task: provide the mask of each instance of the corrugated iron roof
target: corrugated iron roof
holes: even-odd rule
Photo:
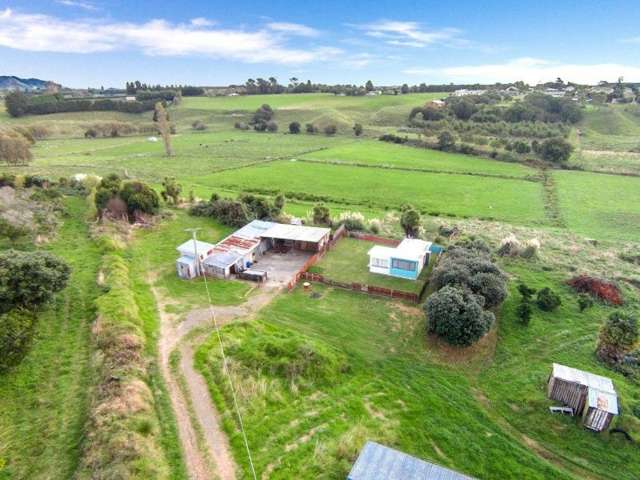
[[[194,241],[191,239],[184,242],[184,243],[177,247],[177,250],[183,255],[191,256],[195,256]],[[200,241],[196,241],[198,253],[200,255],[207,255],[207,253],[214,249],[215,245],[207,242]]]
[[[261,239],[251,239],[240,237],[234,233],[217,244],[215,245],[214,252],[219,252],[234,251],[243,254],[249,253],[259,245]]]
[[[553,376],[557,378],[587,386],[601,391],[615,394],[616,393],[611,379],[609,378],[598,375],[556,363],[553,363]]]
[[[222,252],[220,253],[215,253],[203,261],[204,265],[222,268],[226,268],[230,266],[235,264],[243,256],[236,252]]]
[[[589,407],[596,408],[607,412],[616,415],[618,414],[618,405],[616,393],[604,392],[592,387],[588,388],[588,403]]]
[[[183,263],[184,264],[191,265],[195,264],[195,258],[191,256],[182,256],[177,259],[178,264],[179,263]]]
[[[233,235],[245,238],[252,239],[256,239],[261,237],[263,233],[271,228],[276,224],[273,222],[257,220],[254,220],[249,223],[235,232]]]
[[[306,226],[279,224],[274,224],[273,226],[264,232],[261,236],[264,238],[272,238],[284,240],[301,241],[317,243],[330,233],[330,229],[328,228]]]
[[[368,441],[365,445],[348,476],[348,480],[472,480],[472,478],[451,470],[419,459],[399,451],[374,442]]]

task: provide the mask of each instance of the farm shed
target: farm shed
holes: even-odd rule
[[[562,403],[573,409],[574,415],[582,415],[584,426],[595,431],[601,431],[608,428],[613,417],[618,414],[617,396],[611,379],[580,370],[554,363],[552,372],[549,378],[548,387],[548,397]]]
[[[326,228],[305,226],[281,224],[277,223],[261,234],[261,238],[265,239],[270,241],[273,248],[289,247],[299,250],[317,252],[322,251],[326,246],[330,237],[330,229]]]
[[[443,467],[421,460],[399,451],[374,442],[368,441],[365,445],[346,480],[472,480],[472,478]]]
[[[198,268],[198,262],[196,259],[196,249],[200,263],[211,254],[215,247],[214,245],[209,243],[200,241],[189,240],[177,247],[177,249],[181,256],[176,260],[176,267],[177,273],[180,278],[191,279],[199,275]]]
[[[239,253],[231,251],[216,252],[214,249],[214,253],[205,259],[202,265],[206,275],[222,278],[229,278],[232,273],[237,273],[243,269],[243,256]]]
[[[392,247],[377,245],[370,249],[368,253],[369,257],[369,272],[413,280],[417,279],[425,265],[428,264],[430,252],[431,243],[422,240],[405,238],[398,246]]]

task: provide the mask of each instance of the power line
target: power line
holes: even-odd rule
[[[197,232],[201,228],[190,228],[185,230],[192,233],[194,244],[194,251],[196,259],[196,273],[200,272],[203,277],[208,300],[210,317],[213,321],[219,344],[223,363],[223,370],[228,379],[230,385],[234,407],[238,420],[249,462],[250,469],[254,480],[257,480],[257,477],[253,462],[251,453],[237,399],[235,387],[228,369],[227,358],[224,349],[221,333],[216,317],[206,275],[201,268],[200,261],[197,250]]]

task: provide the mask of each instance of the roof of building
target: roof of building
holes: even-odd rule
[[[280,224],[276,223],[261,235],[264,238],[272,238],[286,240],[310,242],[316,243],[320,241],[331,232],[329,228],[305,226]]]
[[[588,388],[588,403],[589,407],[595,408],[606,411],[609,413],[616,415],[618,414],[618,405],[616,393],[604,392],[592,387]]]
[[[215,253],[203,261],[203,265],[222,268],[226,268],[230,266],[235,264],[243,256],[236,252],[231,251],[225,252]]]
[[[177,262],[180,263],[191,265],[193,265],[195,262],[195,258],[192,256],[182,256],[178,258]]]
[[[268,230],[276,224],[273,222],[257,220],[254,220],[249,223],[235,232],[234,231],[234,235],[237,236],[251,239],[260,238],[263,233]]]
[[[348,476],[348,480],[471,480],[472,477],[466,476],[449,469],[421,460],[404,453],[369,440],[365,445]]]
[[[391,247],[376,245],[369,250],[368,255],[378,258],[397,258],[418,261],[428,252],[432,244],[428,242],[418,239],[413,239],[405,238],[397,247]]]
[[[190,239],[185,242],[176,248],[183,255],[191,256],[195,256],[194,245],[194,241]],[[207,242],[200,241],[196,241],[197,246],[198,254],[203,255],[207,255],[207,251],[208,252],[214,249],[215,245]]]
[[[235,252],[239,254],[244,255],[253,251],[260,243],[260,238],[246,238],[237,236],[235,232],[215,245],[213,252]]]
[[[567,381],[577,383],[588,387],[588,403],[590,407],[596,408],[618,415],[618,407],[617,396],[611,379],[595,374],[559,364],[553,363],[553,377]]]
[[[598,375],[559,364],[553,362],[553,377],[562,379],[567,381],[581,384],[601,391],[615,394],[616,393],[611,379],[609,378]]]

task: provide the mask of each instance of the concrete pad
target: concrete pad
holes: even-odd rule
[[[266,285],[279,287],[284,286],[290,281],[305,263],[314,253],[300,251],[291,249],[288,253],[277,253],[270,251],[259,257],[252,267],[258,270],[262,270],[267,272],[267,280]]]

